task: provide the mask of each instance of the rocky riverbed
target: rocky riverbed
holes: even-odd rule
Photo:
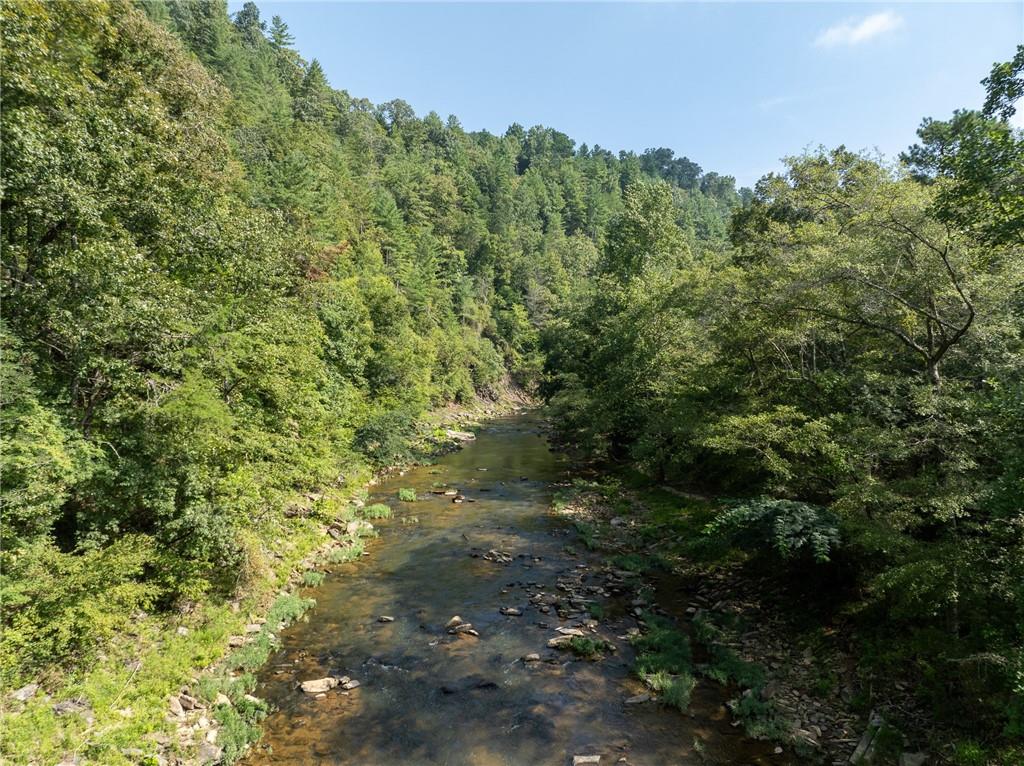
[[[753,741],[734,725],[726,706],[730,693],[718,683],[698,680],[686,713],[664,704],[633,675],[634,638],[645,629],[647,616],[664,610],[648,598],[644,580],[587,550],[571,520],[551,510],[553,495],[566,478],[566,462],[549,448],[533,415],[499,419],[480,429],[461,451],[382,483],[370,501],[390,504],[394,518],[376,524],[380,537],[367,542],[374,555],[332,569],[325,582],[308,592],[318,603],[306,620],[280,633],[281,646],[260,674],[256,694],[277,708],[265,722],[265,736],[249,755],[248,764],[530,764],[779,764],[796,762],[793,753],[771,742]],[[415,490],[416,501],[399,501],[399,489]]]

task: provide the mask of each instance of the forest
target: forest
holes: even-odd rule
[[[143,617],[154,625],[183,608],[219,610],[267,576],[268,550],[312,521],[286,512],[297,496],[323,497],[317,512],[329,516],[331,498],[371,471],[406,461],[419,420],[432,409],[521,388],[544,402],[561,444],[599,465],[632,468],[652,481],[728,499],[705,531],[771,568],[784,584],[808,580],[857,627],[857,651],[878,674],[911,671],[918,699],[959,745],[959,764],[1013,763],[1024,757],[1024,133],[1009,122],[1024,91],[1024,45],[985,74],[986,101],[921,123],[917,142],[896,159],[828,147],[791,157],[749,190],[666,147],[636,153],[580,144],[552,127],[511,125],[503,135],[464,130],[455,116],[418,115],[401,99],[377,105],[330,85],[319,62],[302,58],[282,18],[263,19],[252,2],[231,16],[224,0],[15,0],[0,8],[2,40],[2,478],[0,682],[5,690],[79,683]],[[0,751],[17,760],[31,747],[14,735]]]

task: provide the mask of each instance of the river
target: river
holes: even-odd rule
[[[566,766],[577,755],[601,755],[600,765],[667,766],[674,764],[774,764],[786,762],[767,745],[744,738],[722,707],[727,693],[711,681],[699,682],[688,715],[653,702],[625,705],[624,700],[644,690],[628,671],[632,652],[624,635],[637,621],[611,603],[597,630],[619,648],[601,661],[579,660],[546,644],[558,626],[573,626],[588,618],[587,614],[560,621],[555,609],[543,614],[529,596],[554,593],[559,579],[574,578],[583,587],[606,588],[600,555],[585,551],[570,523],[550,511],[553,494],[567,476],[567,462],[546,443],[536,414],[500,418],[483,425],[476,440],[432,465],[418,467],[376,486],[371,502],[386,502],[395,510],[394,519],[378,523],[379,537],[368,542],[369,557],[333,569],[321,586],[308,591],[318,602],[307,618],[281,633],[281,646],[259,675],[257,693],[277,707],[264,723],[265,735],[248,756],[248,766],[271,764],[394,766]],[[330,674],[345,675],[361,682],[353,691],[334,689],[319,699],[301,692],[297,682]],[[480,634],[450,635],[444,627],[457,614]],[[457,488],[467,497],[463,504],[433,492],[440,485]],[[396,498],[399,487],[416,488],[420,499],[406,504]],[[522,609],[522,616],[503,616],[500,607]],[[511,555],[511,561],[493,560],[492,549]],[[537,652],[542,661],[524,662],[522,657]]]

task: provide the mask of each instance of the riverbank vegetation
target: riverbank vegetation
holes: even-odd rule
[[[419,417],[432,407],[535,385],[543,367],[538,327],[598,259],[608,226],[623,206],[623,191],[647,178],[655,158],[588,148],[549,128],[512,126],[503,136],[465,132],[454,117],[418,116],[402,100],[376,105],[328,85],[319,63],[301,58],[282,19],[265,20],[251,3],[231,18],[223,2],[19,2],[3,6],[3,441],[3,638],[0,644],[0,679],[8,690],[42,683],[25,737],[5,738],[5,747],[75,752],[108,764],[124,759],[125,740],[164,726],[157,710],[203,660],[170,648],[148,653],[145,671],[111,673],[132,690],[155,662],[171,665],[130,717],[119,720],[88,681],[98,666],[134,652],[125,636],[157,635],[184,613],[190,620],[211,608],[225,625],[245,620],[226,606],[241,596],[257,612],[286,567],[298,564],[372,469],[408,460]],[[728,178],[702,191],[699,167],[661,152],[690,175],[671,191],[691,231],[723,231],[739,197]],[[83,697],[83,713],[58,718],[42,691]],[[194,629],[188,638],[208,657],[217,649]],[[33,737],[30,729],[69,735]]]
[[[1023,48],[1013,60],[992,69],[983,110],[958,112],[950,121],[925,120],[917,143],[896,164],[838,148],[787,159],[784,171],[761,179],[750,202],[734,213],[728,236],[688,244],[680,237],[670,196],[652,185],[630,187],[588,287],[564,303],[542,330],[547,362],[544,386],[566,442],[609,461],[638,467],[650,480],[727,498],[698,525],[683,524],[692,555],[717,555],[744,550],[774,573],[779,589],[829,604],[824,617],[844,623],[855,637],[857,659],[877,675],[915,688],[917,701],[981,762],[1003,763],[1019,757],[1024,727],[1024,413],[1024,227],[1024,137],[1007,123],[1022,89]]]
[[[0,680],[9,690],[39,681],[52,693],[81,696],[103,726],[83,721],[44,747],[116,764],[133,738],[160,729],[166,694],[218,656],[216,648],[244,619],[227,606],[244,595],[255,610],[302,560],[372,470],[406,460],[423,412],[521,385],[551,399],[563,437],[593,455],[636,465],[652,478],[741,498],[708,522],[711,533],[775,560],[782,572],[815,577],[857,624],[864,655],[880,668],[908,669],[937,716],[963,726],[982,748],[1024,738],[1024,443],[1024,364],[1021,357],[1024,139],[1008,122],[1020,92],[1024,53],[992,70],[984,108],[922,125],[919,144],[893,165],[839,148],[794,158],[751,191],[664,148],[636,154],[580,145],[553,128],[512,126],[502,135],[465,131],[455,117],[418,116],[400,99],[377,105],[329,85],[318,62],[301,58],[282,18],[263,19],[251,2],[230,18],[223,0],[16,1],[0,8],[3,42],[2,383],[3,602]],[[152,641],[181,614],[210,635],[168,639],[132,671],[130,636]],[[32,708],[32,727],[47,733],[69,726],[46,705]],[[145,679],[139,710],[116,717],[124,689]],[[27,735],[4,742],[20,756],[44,745]]]

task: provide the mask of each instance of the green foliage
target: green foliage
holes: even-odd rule
[[[355,539],[345,546],[332,549],[328,556],[328,562],[332,564],[341,564],[350,562],[360,558],[365,548],[365,543],[360,539]]]
[[[730,543],[757,550],[766,546],[783,559],[793,559],[805,555],[820,563],[828,560],[840,541],[838,517],[822,508],[796,501],[762,497],[748,501],[736,503],[724,510],[705,529],[705,534],[724,536]]]
[[[143,577],[147,567],[159,566],[161,558],[152,539],[141,535],[129,535],[104,548],[73,554],[63,553],[50,544],[38,540],[18,550],[3,574],[5,631],[0,656],[0,672],[7,683],[12,684],[58,660],[72,667],[90,661],[104,642],[128,628],[139,610],[151,608],[163,591],[158,583]]]
[[[356,430],[355,445],[366,454],[376,466],[386,467],[411,461],[410,441],[415,432],[415,418],[413,412],[405,407],[394,410],[383,410],[372,415]]]
[[[600,657],[607,648],[606,642],[602,640],[579,636],[575,636],[570,639],[568,645],[571,651],[578,657],[586,659],[595,659]]]
[[[674,676],[682,676],[692,672],[692,655],[688,638],[666,619],[655,615],[644,615],[648,625],[647,631],[631,640],[637,654],[634,670],[640,678],[661,672]]]
[[[588,522],[578,520],[574,522],[574,526],[582,541],[588,550],[594,550],[598,548],[599,544],[597,536],[597,530],[596,526]]]
[[[312,570],[308,570],[302,574],[302,584],[307,587],[316,587],[323,583],[326,576],[324,573]]]
[[[987,738],[1020,737],[1019,679],[1014,676],[1024,622],[1022,553],[1024,317],[1021,220],[1022,137],[1011,123],[1023,87],[1024,53],[994,67],[985,84],[988,97],[981,111],[957,111],[949,121],[925,121],[919,139],[897,167],[841,147],[791,158],[742,201],[668,150],[650,150],[623,177],[628,192],[602,246],[602,272],[559,303],[540,333],[546,374],[542,385],[563,442],[605,460],[632,465],[648,478],[743,499],[712,515],[657,500],[640,532],[645,540],[671,540],[672,553],[708,561],[758,561],[729,551],[772,552],[780,584],[792,588],[813,564],[826,587],[858,618],[863,652],[874,640],[891,648],[875,672],[907,674],[922,698],[950,726],[985,730]],[[730,209],[728,245],[698,218],[692,189]],[[642,179],[642,173],[665,179],[698,178],[669,192]]]
[[[371,520],[391,518],[393,512],[390,507],[385,504],[379,503],[364,506],[358,510],[358,514],[363,518]],[[415,499],[415,494],[413,491],[413,499]]]
[[[498,392],[507,377],[532,388],[542,375],[541,327],[555,306],[601,266],[600,249],[614,217],[622,259],[647,261],[627,241],[634,230],[673,255],[687,247],[672,222],[677,214],[700,220],[699,168],[687,166],[685,200],[663,183],[643,181],[636,156],[582,148],[551,128],[511,129],[505,137],[466,132],[453,120],[418,116],[401,100],[376,107],[331,87],[320,64],[300,57],[284,19],[263,20],[252,2],[229,19],[223,3],[25,1],[7,6],[1,20],[4,43],[3,296],[3,465],[4,673],[30,672],[47,662],[75,665],[116,629],[115,615],[204,597],[225,598],[259,567],[261,545],[289,533],[282,511],[296,494],[322,493],[355,465],[388,466],[412,460],[417,420],[426,407]],[[728,212],[710,202],[709,213],[723,230]],[[138,543],[130,557],[120,539]]]
[[[264,546],[304,528],[283,511],[298,495],[322,495],[367,462],[378,468],[409,461],[423,409],[500,390],[508,377],[549,397],[565,441],[654,475],[736,495],[787,498],[742,502],[710,522],[733,542],[764,540],[785,560],[841,558],[875,622],[908,639],[921,666],[987,669],[955,672],[956,699],[977,698],[986,732],[1021,737],[1020,635],[1024,617],[1022,338],[1021,135],[1010,123],[1021,88],[1022,55],[992,69],[984,109],[925,123],[903,169],[840,149],[793,158],[750,192],[663,147],[637,155],[581,146],[553,128],[512,126],[503,136],[467,131],[397,100],[376,107],[330,85],[319,62],[302,59],[282,18],[265,23],[251,2],[230,20],[223,3],[19,1],[3,8],[3,193],[0,464],[5,520],[0,537],[3,603],[0,678],[5,684],[51,669],[79,669],[143,610],[232,597],[260,572]],[[682,553],[713,554],[704,511],[676,505],[646,535],[674,531]],[[271,649],[262,632],[234,661],[254,669]],[[223,722],[238,744],[251,735],[252,717]],[[359,542],[331,554],[340,561],[360,555]],[[275,606],[274,625],[302,604]],[[583,525],[580,536],[592,548],[597,531]],[[647,672],[687,673],[680,662]],[[923,669],[923,690],[942,686]],[[972,725],[961,704],[951,718]]]
[[[651,689],[658,694],[662,703],[676,708],[682,712],[686,712],[689,706],[691,694],[697,682],[689,672],[684,671],[677,674],[672,674],[663,670],[651,672],[640,672],[640,679]]]
[[[405,502],[415,502],[417,499],[417,494],[414,488],[400,488],[397,493],[400,501]]]
[[[242,756],[249,745],[259,740],[262,734],[259,723],[265,716],[267,712],[263,711],[258,715],[247,715],[234,707],[221,705],[214,712],[214,716],[219,725],[218,734],[218,745],[223,748],[223,756],[224,762],[230,764],[235,762]]]

